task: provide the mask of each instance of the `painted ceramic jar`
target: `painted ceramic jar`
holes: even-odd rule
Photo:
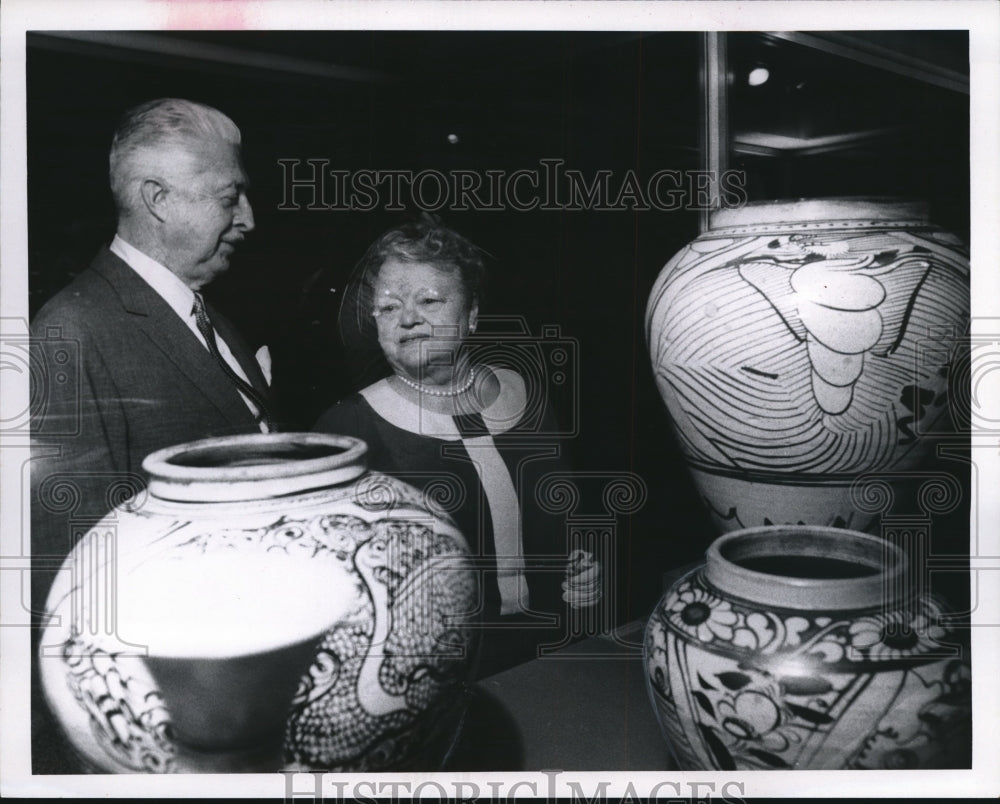
[[[40,653],[40,675],[46,699],[74,748],[92,769],[105,772],[263,771],[284,768],[347,770],[434,769],[453,742],[464,705],[464,685],[475,657],[474,611],[478,592],[466,542],[432,500],[392,477],[366,472],[364,443],[356,439],[322,434],[275,434],[208,439],[162,450],[147,457],[148,488],[114,508],[70,553],[50,594]]]
[[[705,565],[680,579],[663,597],[647,624],[643,659],[651,700],[664,735],[684,770],[969,768],[971,760],[970,667],[968,646],[962,633],[951,631],[939,604],[929,598],[907,598],[904,553],[876,537],[853,531],[813,526],[772,526],[727,533],[709,547]]]
[[[970,284],[967,252],[957,238],[929,224],[921,204],[874,199],[825,199],[755,203],[714,214],[711,228],[676,255],[662,270],[651,292],[645,319],[654,376],[696,483],[719,532],[774,523],[808,523],[866,530],[873,516],[854,505],[851,486],[859,476],[873,472],[898,474],[919,468],[933,452],[934,436],[952,430],[947,382],[959,340],[968,325]]]

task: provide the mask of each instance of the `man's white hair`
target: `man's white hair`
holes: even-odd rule
[[[127,111],[116,128],[111,147],[109,160],[110,186],[119,215],[123,217],[139,207],[141,182],[149,168],[169,150],[184,149],[192,150],[205,141],[219,139],[238,147],[241,142],[240,131],[231,119],[217,109],[185,99],[166,98],[146,102]]]

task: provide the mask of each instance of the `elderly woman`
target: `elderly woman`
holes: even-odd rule
[[[534,502],[534,481],[544,473],[560,469],[558,441],[537,434],[557,432],[551,422],[526,417],[530,391],[523,376],[511,369],[475,362],[476,345],[469,337],[476,330],[484,273],[484,253],[465,238],[429,217],[391,229],[378,238],[359,263],[341,309],[341,333],[350,352],[358,349],[367,332],[376,339],[391,373],[327,410],[316,423],[316,430],[355,436],[369,444],[369,468],[399,477],[420,489],[450,487],[457,504],[450,511],[481,566],[483,646],[479,673],[486,674],[534,657],[538,644],[559,644],[566,631],[566,604],[594,603],[598,573],[588,555],[573,554],[574,572],[567,578],[567,542],[563,523],[541,514]],[[575,598],[567,596],[565,581]]]

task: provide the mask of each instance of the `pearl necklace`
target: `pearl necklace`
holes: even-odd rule
[[[469,390],[472,386],[475,380],[475,368],[470,368],[466,382],[460,387],[449,390],[440,390],[432,389],[399,374],[395,375],[399,381],[423,394],[438,397],[452,397],[457,396]]]

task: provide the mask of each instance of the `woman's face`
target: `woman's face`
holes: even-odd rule
[[[457,272],[442,270],[428,263],[408,262],[390,257],[380,268],[374,288],[373,312],[376,321],[380,346],[394,372],[426,384],[448,385],[451,381],[456,349],[476,323],[479,307],[468,295]]]

